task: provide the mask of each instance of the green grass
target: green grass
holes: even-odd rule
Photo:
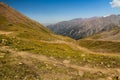
[[[34,30],[30,29],[30,31],[29,31],[26,29],[21,28],[21,31],[17,30],[12,34],[8,35],[0,35],[0,46],[10,46],[10,47],[19,51],[25,51],[30,52],[36,54],[41,54],[49,57],[53,57],[59,61],[70,60],[70,63],[82,66],[96,67],[105,68],[120,68],[120,57],[118,56],[106,56],[98,54],[91,54],[87,52],[78,50],[75,50],[68,45],[67,44],[51,43],[43,42],[39,40],[43,40],[50,41],[61,40],[59,39],[63,37],[61,36],[57,37],[57,36],[52,37],[52,39],[51,40],[47,40],[46,37],[44,34],[45,37],[41,38],[40,37],[37,33],[38,32],[32,34],[33,31],[34,33]],[[70,69],[60,65],[56,66],[49,64],[37,61],[32,58],[29,60],[27,61],[32,61],[33,63],[37,68],[37,70],[33,66],[27,65],[29,64],[24,63],[21,65],[18,63],[24,60],[20,57],[14,57],[14,58],[10,56],[9,52],[7,52],[1,51],[0,54],[2,53],[2,57],[0,57],[0,79],[5,79],[20,80],[25,78],[29,80],[30,79],[36,80],[37,79],[41,80],[46,78],[46,75],[49,75],[49,78],[54,80],[52,76],[50,75],[56,75],[57,73],[56,79],[61,80],[61,79],[62,78],[57,76],[65,75],[66,80],[83,80],[88,79],[95,80],[99,78],[105,78],[111,75],[103,74],[104,73],[99,74],[98,72],[94,73],[86,72],[82,75],[84,76],[79,76],[77,71],[73,69],[70,68]],[[68,41],[75,42],[68,38],[63,38],[63,40]],[[7,40],[5,44],[2,44],[2,39],[3,39]],[[29,35],[29,33],[31,34],[33,35]],[[74,74],[71,73],[73,72]],[[15,30],[14,28],[13,30]],[[58,73],[60,74],[57,74]],[[71,76],[73,77],[70,77]]]
[[[40,42],[38,41],[39,42],[35,41],[21,41],[23,42],[19,42],[19,44],[14,45],[14,48],[18,48],[16,49],[24,51],[29,51],[34,53],[41,54],[48,56],[52,56],[56,58],[57,59],[61,60],[65,60],[66,59],[71,60],[71,63],[75,63],[81,65],[85,65],[89,64],[93,66],[104,67],[108,67],[108,66],[112,68],[119,67],[120,67],[120,63],[117,62],[120,62],[120,57],[110,57],[97,54],[93,54],[87,53],[83,51],[77,50],[72,49],[71,47],[65,44],[53,44]],[[100,63],[103,62],[103,64]],[[84,57],[82,56],[85,55]]]
[[[92,67],[97,67],[112,68],[120,68],[120,57],[118,56],[119,57],[115,56],[117,57],[113,56],[106,56],[99,54],[91,54],[83,51],[77,50],[72,49],[71,47],[65,44],[60,44],[54,43],[56,44],[51,43],[47,43],[36,40],[31,40],[12,38],[12,39],[8,37],[6,37],[7,41],[8,41],[6,45],[5,43],[6,46],[10,46],[15,49],[22,51],[26,51],[38,54],[47,55],[45,56],[51,57],[51,56],[57,59],[62,61],[68,59],[66,60],[70,60],[71,62],[71,63],[80,65],[84,66],[86,65],[90,65]],[[4,37],[5,39],[5,36]]]
[[[5,55],[3,58],[0,58],[0,80],[19,80],[23,79],[28,80],[46,80],[44,79],[53,80],[84,80],[88,79],[92,80],[96,80],[100,78],[103,78],[104,79],[112,75],[110,74],[105,74],[102,72],[96,72],[94,73],[85,71],[84,73],[83,71],[83,75],[78,75],[79,72],[75,69],[64,67],[66,66],[58,65],[51,64],[44,62],[42,62],[33,58],[29,58],[25,59],[19,56],[11,56],[14,54],[7,51],[3,51],[1,52],[6,54]],[[116,76],[117,75],[112,73],[113,76],[111,77],[116,80],[118,79],[115,79]]]
[[[82,39],[84,40],[80,40],[78,41],[79,45],[89,49],[96,52],[110,53],[120,53],[120,42],[104,41],[90,40]]]

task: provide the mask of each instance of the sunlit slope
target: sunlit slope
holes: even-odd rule
[[[81,46],[85,47],[91,50],[96,52],[109,53],[120,53],[120,28],[117,28],[107,31],[102,32],[94,35],[81,40],[78,40],[78,42],[80,45]]]
[[[86,39],[94,39],[101,40],[114,41],[120,41],[120,28],[114,28],[114,29],[107,31],[102,32],[89,37]]]
[[[0,30],[3,31],[7,31],[15,33],[13,34],[19,37],[30,39],[29,38],[39,39],[37,40],[41,39],[42,40],[51,40],[58,39],[61,37],[59,36],[54,35],[51,31],[50,31],[42,25],[39,23],[33,20],[32,20],[29,18],[23,15],[15,10],[8,6],[3,3],[0,3]]]

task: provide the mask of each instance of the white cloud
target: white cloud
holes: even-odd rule
[[[113,8],[118,7],[120,7],[120,0],[114,0],[111,2],[110,3]]]

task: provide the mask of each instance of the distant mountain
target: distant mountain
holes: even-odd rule
[[[113,29],[111,28],[119,27],[120,25],[120,16],[118,15],[108,15],[110,16],[98,17],[86,18],[82,19],[82,18],[75,19],[68,21],[59,22],[59,23],[47,26],[49,29],[58,34],[65,35],[63,36],[68,36],[75,39],[79,39],[95,34],[103,31],[107,31]]]

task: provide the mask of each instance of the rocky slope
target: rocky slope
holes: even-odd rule
[[[76,19],[68,21],[59,22],[59,23],[53,25],[49,25],[48,28],[54,32],[58,34],[59,34],[63,35],[68,36],[74,39],[79,39],[95,34],[103,31],[107,31],[113,28],[118,27],[120,26],[120,16],[116,15],[109,15],[111,16],[101,17],[96,17],[81,19],[83,18],[77,19]]]

